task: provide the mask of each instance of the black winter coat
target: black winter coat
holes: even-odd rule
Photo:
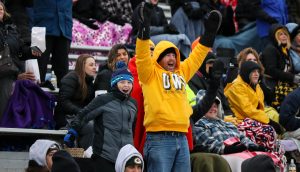
[[[86,77],[86,82],[88,90],[88,92],[87,96],[83,101],[82,98],[82,93],[80,90],[79,79],[77,74],[75,71],[71,71],[73,72],[69,72],[66,76],[65,75],[61,81],[61,86],[59,92],[58,104],[56,107],[55,112],[54,119],[56,122],[56,127],[57,129],[66,125],[66,118],[65,120],[66,115],[75,115],[85,106],[92,101],[92,100],[95,96],[95,92],[93,84],[93,77],[89,76]]]

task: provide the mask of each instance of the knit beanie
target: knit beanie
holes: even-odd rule
[[[157,60],[158,64],[166,55],[170,53],[174,53],[176,57],[176,52],[174,48],[172,47],[170,48],[168,48],[161,53],[158,58]]]
[[[127,80],[131,82],[132,84],[133,82],[133,77],[131,73],[124,62],[122,61],[120,61],[116,63],[116,70],[113,72],[111,80],[111,87],[115,86],[119,81],[123,80]]]
[[[52,168],[51,172],[63,172],[67,171],[74,172],[80,172],[80,168],[79,166],[72,156],[67,152],[63,150],[62,150],[55,153],[52,158],[53,162]]]
[[[276,169],[273,160],[269,156],[265,155],[257,155],[257,156],[250,158],[244,161],[243,162],[241,166],[242,172],[254,172],[252,171],[259,172],[276,172]]]
[[[253,70],[258,69],[260,70],[260,66],[256,63],[252,61],[244,61],[246,62],[242,63],[239,74],[240,74],[240,75],[244,82],[248,83],[249,85],[250,83],[250,74]]]

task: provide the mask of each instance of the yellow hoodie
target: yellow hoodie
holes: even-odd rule
[[[149,40],[143,40],[137,39],[136,48],[136,62],[139,80],[140,80],[144,97],[144,104],[145,112],[144,125],[147,132],[166,131],[170,131],[187,132],[189,124],[189,118],[192,113],[192,109],[187,98],[186,87],[187,83],[199,68],[210,49],[200,44],[196,46],[192,53],[190,55],[184,62],[180,63],[180,55],[179,51],[175,45],[168,41],[162,41],[157,44],[154,50],[153,58],[150,58]],[[159,55],[168,48],[174,48],[176,52],[176,68],[174,72],[167,71],[160,66],[157,62]]]

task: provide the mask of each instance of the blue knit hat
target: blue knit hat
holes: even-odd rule
[[[111,87],[112,87],[120,81],[123,80],[127,80],[131,82],[132,84],[133,82],[133,77],[131,73],[127,67],[125,63],[126,62],[120,61],[116,63],[116,70],[113,72],[111,80]]]

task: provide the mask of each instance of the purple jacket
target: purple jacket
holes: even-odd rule
[[[21,128],[45,128],[52,129],[54,124],[53,115],[53,111],[55,104],[55,97],[52,95],[43,91],[38,85],[28,80],[17,80],[15,83],[14,91],[12,95],[9,100],[8,104],[0,122],[0,127]]]

